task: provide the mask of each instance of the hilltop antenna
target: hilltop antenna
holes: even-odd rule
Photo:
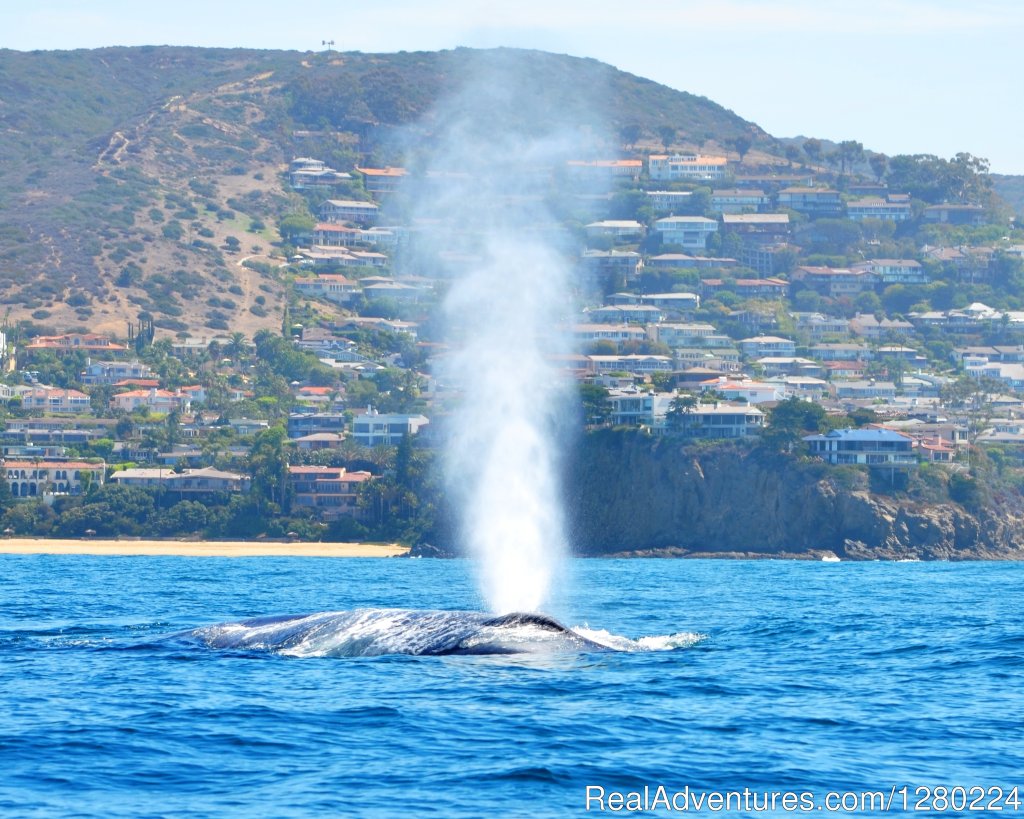
[[[326,46],[327,53],[329,53],[334,45],[335,45],[335,41],[333,40],[323,40],[321,45]]]

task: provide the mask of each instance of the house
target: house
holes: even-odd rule
[[[292,514],[305,511],[325,520],[331,520],[346,517],[361,519],[365,514],[358,501],[360,488],[375,477],[366,471],[351,472],[341,467],[315,466],[289,466],[287,474],[287,483]]]
[[[322,221],[328,223],[347,223],[363,225],[375,224],[378,218],[380,209],[378,205],[368,201],[352,200],[339,200],[329,199],[322,203],[319,210],[319,214]]]
[[[634,220],[603,220],[590,223],[585,226],[587,237],[591,239],[602,239],[623,240],[638,239],[644,235],[645,231],[644,225]]]
[[[843,205],[839,191],[825,188],[795,187],[789,187],[779,191],[777,198],[778,207],[800,212],[812,217],[833,216],[840,216],[843,212]]]
[[[642,305],[660,310],[667,314],[680,315],[691,313],[699,309],[701,300],[697,294],[686,292],[670,292],[668,293],[655,293],[640,295],[640,301]]]
[[[709,341],[713,339],[724,339],[727,346],[730,340],[725,336],[719,334],[715,326],[709,323],[701,323],[661,323],[650,325],[646,332],[651,341],[663,343],[672,348],[707,346]]]
[[[858,270],[847,268],[834,268],[822,266],[800,266],[791,275],[792,282],[813,290],[831,298],[851,297],[872,289],[877,281],[873,271],[862,269]]]
[[[734,281],[729,289],[745,299],[777,299],[784,298],[788,293],[789,285],[787,281],[777,278],[759,278],[755,279],[741,278]]]
[[[755,235],[765,239],[778,239],[788,236],[791,231],[789,214],[783,213],[739,213],[733,214],[727,213],[722,216],[723,231],[749,236]]]
[[[759,358],[765,356],[776,356],[791,357],[795,355],[796,349],[795,342],[789,339],[773,336],[756,336],[739,341],[740,351],[748,358]]]
[[[115,409],[129,413],[138,408],[144,406],[154,413],[168,413],[176,411],[188,412],[190,405],[190,399],[189,395],[180,391],[176,392],[160,389],[153,388],[146,390],[132,390],[115,395],[112,400]]]
[[[912,217],[910,202],[901,200],[893,201],[875,197],[867,197],[848,201],[847,206],[847,218],[857,221],[868,219],[875,219],[892,222],[902,222],[909,221]]]
[[[624,344],[630,342],[641,342],[647,339],[647,333],[644,327],[636,325],[601,323],[587,323],[574,325],[569,329],[578,346],[584,346],[600,341],[610,341],[620,348]]]
[[[430,422],[425,416],[418,414],[387,413],[383,415],[372,409],[353,420],[353,438],[361,445],[371,447],[382,444],[393,446],[401,442],[403,437],[415,435]]]
[[[294,444],[298,450],[313,451],[339,448],[345,439],[345,435],[338,433],[315,433],[294,439]]]
[[[679,212],[689,206],[692,195],[690,191],[659,191],[646,191],[648,202],[656,213],[661,214],[666,213],[670,214]]]
[[[322,274],[313,279],[296,279],[293,283],[294,290],[297,294],[307,297],[318,297],[341,304],[345,304],[352,300],[361,289],[358,284],[342,275],[334,274]]]
[[[674,395],[665,393],[654,393],[642,392],[635,388],[609,390],[608,402],[611,406],[610,421],[614,426],[643,426],[654,427],[663,426],[665,418]]]
[[[621,282],[635,279],[642,265],[642,256],[635,251],[603,250],[586,249],[582,253],[580,262],[581,270],[597,278]]]
[[[345,414],[340,412],[310,412],[306,413],[293,413],[289,415],[287,423],[287,434],[289,438],[298,439],[312,434],[329,433],[339,434],[344,433],[347,427],[347,420]]]
[[[796,329],[799,333],[804,335],[812,342],[820,341],[825,338],[832,337],[847,337],[849,333],[849,324],[847,320],[837,317],[828,316],[817,312],[790,312],[790,317],[794,320]]]
[[[891,319],[884,317],[879,320],[872,314],[865,314],[861,313],[854,316],[849,322],[849,326],[852,333],[863,338],[878,340],[891,337],[902,337],[913,333],[915,327],[911,322],[901,319]]]
[[[809,354],[816,359],[823,362],[840,361],[864,361],[873,359],[873,354],[868,345],[852,343],[820,343],[809,347]]]
[[[643,169],[642,160],[624,159],[614,160],[595,160],[591,161],[577,160],[568,160],[566,164],[567,170],[570,176],[580,178],[604,180],[616,180],[621,179],[635,181],[639,179]]]
[[[136,359],[129,361],[107,361],[95,362],[87,361],[86,369],[81,372],[82,383],[86,385],[115,385],[119,382],[129,379],[153,379],[157,377],[149,366]]]
[[[362,233],[359,229],[336,223],[321,222],[316,225],[312,234],[312,244],[318,248],[344,248],[346,252],[349,245],[358,241]]]
[[[374,194],[387,194],[394,193],[407,173],[406,169],[395,167],[376,168],[358,167],[354,169],[363,176],[363,182],[365,190]]]
[[[80,461],[48,460],[4,460],[2,469],[13,498],[30,498],[59,494],[80,495],[91,485],[102,485],[107,465],[103,462],[89,463]]]
[[[703,392],[715,391],[729,401],[744,401],[752,405],[768,402],[781,401],[786,397],[783,389],[777,384],[747,380],[732,381],[724,377],[720,377],[700,383]]]
[[[916,466],[919,460],[914,452],[914,441],[910,436],[893,430],[879,428],[875,429],[837,429],[823,435],[810,435],[803,438],[812,453],[833,464],[864,464],[875,467]]]
[[[926,222],[962,225],[973,225],[978,226],[986,223],[986,215],[984,207],[966,204],[940,204],[926,207],[923,212],[923,217]]]
[[[765,420],[764,413],[756,407],[716,402],[712,404],[698,404],[668,422],[673,432],[690,438],[717,439],[729,439],[755,436],[763,429]]]
[[[664,318],[663,311],[657,307],[645,304],[625,305],[608,305],[583,311],[583,317],[586,322],[593,323],[626,324],[641,324],[656,323]]]
[[[58,353],[77,351],[84,351],[94,355],[105,353],[115,355],[123,355],[127,353],[127,345],[119,344],[104,336],[90,333],[71,333],[57,336],[38,336],[23,346],[25,350],[46,350]]]
[[[855,265],[853,269],[867,267],[876,275],[879,286],[887,286],[893,284],[925,284],[929,283],[929,278],[923,266],[915,260],[897,259],[872,259],[860,265]]]
[[[739,265],[738,260],[731,258],[723,258],[696,256],[678,253],[666,253],[649,257],[644,265],[653,269],[685,269],[690,268],[699,270],[732,268]]]
[[[667,356],[635,354],[631,355],[590,355],[586,357],[589,362],[589,369],[596,373],[626,372],[638,376],[645,376],[657,372],[670,372],[673,367],[673,359]]]
[[[718,230],[718,221],[698,216],[671,216],[657,219],[654,224],[654,229],[661,234],[662,242],[667,245],[675,245],[687,250],[702,250],[706,249],[708,238]]]
[[[761,276],[771,277],[777,273],[788,272],[790,266],[800,248],[785,241],[778,241],[769,236],[761,236],[757,234],[745,234],[739,253],[739,260],[741,264],[754,270]]]
[[[248,493],[252,481],[247,475],[206,467],[197,469],[186,469],[179,472],[160,468],[130,468],[113,473],[110,480],[119,485],[157,488],[160,492],[174,494],[181,498],[192,498],[224,493]]]
[[[711,210],[719,213],[728,214],[755,213],[768,208],[771,200],[763,190],[751,188],[740,188],[738,189],[725,189],[713,190],[711,197]]]
[[[836,398],[841,399],[872,399],[886,401],[891,401],[895,399],[897,390],[896,385],[890,381],[878,381],[872,378],[867,380],[853,380],[836,382]]]
[[[651,180],[662,181],[687,180],[712,181],[724,178],[728,162],[726,157],[695,154],[676,154],[672,155],[649,155],[648,160],[648,172]]]
[[[91,411],[91,400],[87,394],[73,389],[65,389],[42,385],[38,385],[21,392],[22,409],[37,410],[52,413],[84,413]]]

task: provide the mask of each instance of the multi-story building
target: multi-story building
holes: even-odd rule
[[[389,445],[396,445],[406,436],[416,435],[430,420],[419,414],[382,413],[372,410],[355,418],[353,422],[353,437],[361,445],[371,447],[382,444]]]
[[[2,469],[13,498],[33,498],[56,494],[79,495],[90,485],[99,485],[103,483],[106,467],[104,462],[93,463],[78,461],[46,460],[5,460]]]
[[[368,471],[350,472],[341,467],[313,466],[289,466],[288,471],[288,493],[292,513],[304,511],[311,513],[324,520],[330,520],[342,517],[363,518],[366,512],[358,503],[360,487],[375,477]]]
[[[652,180],[663,181],[680,180],[713,181],[724,178],[728,162],[726,157],[695,154],[676,154],[672,155],[649,155],[648,166],[649,175]]]
[[[718,230],[718,221],[698,216],[671,216],[655,220],[654,229],[660,233],[664,244],[671,245],[676,245],[686,250],[706,250],[708,238]]]
[[[823,435],[811,435],[803,438],[812,453],[833,464],[864,464],[875,467],[917,466],[918,459],[914,451],[914,440],[908,435],[888,429],[837,429]]]
[[[364,225],[374,224],[377,220],[380,211],[379,206],[371,202],[355,200],[327,200],[320,206],[320,216],[323,221],[329,223],[350,223]]]
[[[843,212],[843,205],[839,191],[830,189],[801,187],[790,187],[779,191],[777,199],[778,207],[800,212],[813,217],[824,216],[840,216]]]

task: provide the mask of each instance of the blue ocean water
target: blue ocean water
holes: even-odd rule
[[[690,647],[667,651],[476,657],[308,657],[216,650],[159,639],[175,631],[243,617],[365,607],[478,609],[470,565],[463,561],[280,558],[249,559],[51,556],[0,556],[0,816],[368,816],[581,816],[601,813],[587,793],[683,792],[809,792],[819,802],[829,793],[907,789],[911,805],[924,788],[986,788],[984,805],[1024,784],[1024,683],[1023,566],[1015,564],[835,563],[760,561],[576,560],[552,613],[566,623],[636,637],[694,631],[703,637]],[[734,806],[715,815],[755,815]],[[756,815],[795,815],[779,807]],[[883,815],[876,805],[855,815]]]

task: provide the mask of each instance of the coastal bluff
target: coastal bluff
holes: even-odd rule
[[[567,465],[567,517],[578,555],[614,555],[821,558],[833,554],[845,560],[932,560],[1024,559],[1024,500],[1016,493],[1000,492],[969,509],[947,497],[921,499],[912,491],[876,491],[882,475],[871,479],[866,470],[829,466],[817,460],[741,444],[694,447],[669,438],[658,439],[632,432],[611,431],[594,433],[580,440]]]

